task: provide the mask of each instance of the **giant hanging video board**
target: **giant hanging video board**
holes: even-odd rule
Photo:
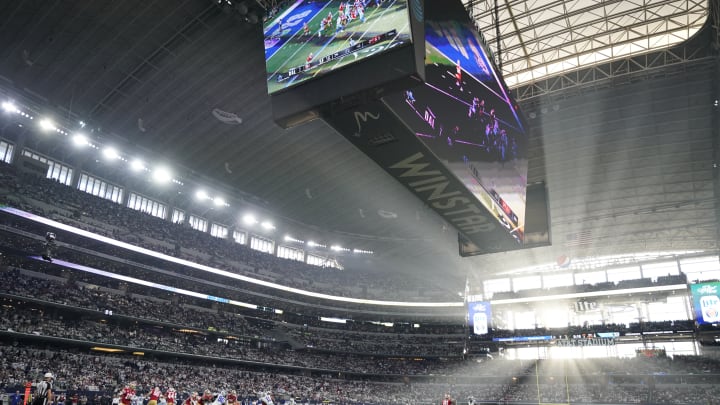
[[[707,283],[691,284],[690,287],[692,298],[695,318],[698,324],[716,324],[720,323],[720,282],[709,282]]]
[[[264,37],[268,93],[272,94],[293,87],[367,58],[410,43],[412,39],[408,6],[408,0],[356,0],[346,1],[332,0],[326,1],[298,0],[290,3],[275,16],[264,23]]]
[[[369,59],[340,50],[339,58],[350,61],[341,69],[326,69],[322,65],[285,72],[292,82],[276,88],[269,82],[275,122],[286,128],[320,117],[457,229],[463,256],[513,250],[549,241],[547,226],[528,227],[533,221],[526,221],[528,146],[526,126],[516,105],[493,64],[483,41],[460,0],[384,0],[378,10],[397,6],[395,21],[409,21],[407,43],[400,33],[407,32],[405,27],[394,24],[401,46],[380,48]],[[282,12],[275,23],[282,34],[285,22],[298,19],[295,12],[308,17],[320,13],[301,9],[314,3],[297,0],[293,12]],[[291,46],[292,36],[285,43],[271,38],[267,44],[269,65],[273,64],[273,47]],[[365,17],[372,6],[375,0],[364,0]],[[276,66],[267,73],[284,71]],[[324,4],[341,7],[330,0]]]
[[[468,21],[447,20],[429,21],[425,25],[426,49],[425,83],[384,99],[389,108],[414,132],[416,137],[449,169],[520,245],[524,239],[525,209],[528,164],[526,127],[516,105],[490,60],[475,27]]]

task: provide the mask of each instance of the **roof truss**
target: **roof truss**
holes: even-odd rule
[[[501,54],[504,79],[509,87],[514,88],[568,72],[671,47],[684,41],[697,32],[706,21],[708,14],[708,0],[607,0],[603,1],[585,0],[497,0],[500,31],[500,52],[495,48],[495,55]],[[494,48],[496,43],[495,16],[495,1],[485,0],[466,0],[465,3],[489,44]]]

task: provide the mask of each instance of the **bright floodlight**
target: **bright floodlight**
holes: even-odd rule
[[[251,214],[245,214],[242,219],[244,223],[249,225],[253,225],[258,223],[257,219]]]
[[[344,249],[341,246],[337,245],[332,245],[331,248],[331,250],[336,251],[340,251]]]
[[[288,235],[285,235],[284,237],[284,241],[290,241],[294,239]]]
[[[130,164],[130,166],[132,170],[137,172],[138,171],[144,170],[145,168],[144,162],[138,159],[134,159]]]
[[[274,230],[275,228],[275,227],[272,223],[268,221],[265,221],[261,223],[262,228],[266,229],[267,230]]]
[[[199,200],[204,200],[209,199],[209,197],[207,193],[203,190],[200,190],[196,192],[196,198]]]
[[[110,147],[106,147],[103,151],[103,154],[107,159],[112,160],[120,158],[117,152],[114,148]]]
[[[43,119],[39,121],[39,125],[42,130],[47,131],[53,131],[57,129],[54,122],[52,120],[48,119]]]
[[[213,201],[214,205],[220,207],[218,206],[223,206],[225,205],[225,201],[221,197],[217,197],[213,199]]]
[[[2,107],[5,112],[12,113],[19,113],[19,109],[11,102],[3,102],[2,105]]]
[[[313,241],[308,241],[307,244],[308,246],[313,247],[317,246],[317,243]]]
[[[169,170],[163,167],[157,167],[153,172],[153,179],[157,182],[162,183],[166,183],[172,180],[172,176],[169,171]]]
[[[86,137],[82,134],[78,133],[73,136],[73,142],[76,146],[81,147],[87,146],[88,145],[88,141]]]

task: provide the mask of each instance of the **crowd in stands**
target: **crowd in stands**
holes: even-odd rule
[[[283,329],[305,346],[290,349],[285,345],[266,345],[260,350],[254,342],[259,339],[272,343],[277,335],[266,329],[252,325],[245,317],[231,313],[206,309],[193,305],[196,301],[188,299],[173,303],[171,295],[164,299],[97,288],[101,278],[93,279],[97,284],[89,285],[76,281],[55,280],[30,277],[29,272],[22,273],[17,269],[6,269],[0,273],[0,281],[7,289],[6,294],[13,299],[3,307],[0,323],[0,330],[89,341],[145,349],[151,349],[261,362],[277,365],[332,369],[346,372],[421,375],[442,373],[463,363],[460,359],[462,335],[406,335],[326,330],[322,328],[296,326]],[[220,331],[239,336],[250,336],[256,340],[218,341],[219,334],[208,333],[198,334],[177,333],[175,329],[153,327],[159,322],[196,328],[200,331]],[[383,354],[422,356],[437,355],[432,346],[456,356],[456,360],[418,362],[379,357]],[[34,304],[17,304],[18,297],[65,305],[64,309],[50,308],[39,312]],[[133,317],[135,323],[107,322],[103,315],[110,308],[115,318],[121,315]],[[691,371],[700,374],[708,372],[708,365],[696,362],[697,368]],[[71,308],[95,310],[97,314],[93,317]],[[638,368],[638,372],[652,372]],[[493,370],[493,375],[498,375],[498,370]]]
[[[341,372],[392,374],[426,374],[446,369],[451,362],[417,361],[346,354],[322,354],[306,351],[283,350],[281,346],[271,345],[261,348],[249,342],[223,339],[208,334],[192,333],[166,328],[157,328],[150,324],[133,324],[104,319],[94,319],[63,312],[33,308],[24,309],[20,306],[13,306],[7,301],[3,301],[3,307],[0,311],[0,331],[13,332],[21,334],[77,340],[83,342],[121,346],[140,351],[160,351],[243,361],[258,362],[279,366],[292,366]]]
[[[245,318],[239,316],[237,307],[195,298],[185,297],[148,287],[132,286],[133,295],[126,294],[129,287],[115,280],[87,273],[76,272],[72,279],[78,284],[62,285],[56,281],[44,280],[33,283],[23,282],[24,278],[8,275],[8,292],[35,297],[101,311],[110,310],[117,313],[165,322],[169,320],[188,326],[209,330],[227,331],[240,335],[263,336],[264,331],[257,328],[249,331]],[[334,332],[328,329],[344,325],[319,321],[317,317],[301,317],[288,312],[281,315],[247,310],[245,315],[260,316],[268,314],[269,319],[288,327],[287,332],[299,345],[316,350],[427,356],[437,355],[448,356],[460,356],[464,345],[463,338],[466,332],[462,325],[451,324],[429,328],[419,328],[424,334],[417,333],[413,328],[401,331],[381,325],[367,324],[373,328],[356,327]],[[490,337],[547,335],[565,337],[576,335],[590,336],[599,332],[612,331],[623,333],[635,330],[624,325],[589,325],[584,327],[576,326],[561,329],[503,330],[492,330]],[[642,325],[646,330],[683,327],[692,329],[691,321],[683,322],[647,322]],[[51,266],[36,260],[14,258],[15,265],[36,270]],[[112,294],[103,290],[83,288],[82,283],[116,289]],[[384,328],[383,332],[377,332],[374,328]],[[39,290],[31,292],[36,284]],[[20,280],[13,285],[12,280]]]
[[[301,375],[251,372],[235,368],[217,366],[211,363],[201,364],[166,363],[115,356],[81,354],[83,353],[3,345],[0,349],[0,386],[17,387],[29,379],[34,379],[46,370],[51,370],[56,376],[58,388],[70,391],[94,389],[101,392],[113,392],[127,383],[137,382],[136,390],[140,393],[148,392],[153,386],[172,387],[185,396],[192,391],[202,392],[206,389],[216,392],[233,389],[238,392],[238,398],[257,398],[257,392],[272,391],[278,403],[291,396],[298,398],[303,402],[310,401],[317,403],[327,400],[336,401],[341,400],[351,403],[406,403],[394,399],[398,395],[407,395],[410,388],[402,384],[373,384],[361,381],[341,380],[325,377],[315,378]]]
[[[339,308],[342,304],[332,304],[335,309],[330,311],[328,306],[318,305],[314,307],[313,300],[303,297],[303,302],[297,302],[297,295],[287,299],[277,297],[277,293],[270,299],[268,291],[263,291],[261,287],[248,285],[236,280],[171,263],[161,262],[156,259],[136,254],[127,254],[122,249],[106,244],[93,243],[92,249],[115,257],[123,257],[122,261],[114,261],[109,259],[86,254],[86,248],[81,252],[66,249],[61,256],[67,260],[123,274],[173,286],[202,291],[218,297],[225,297],[266,307],[283,309],[285,315],[276,318],[295,323],[316,326],[320,323],[317,316],[311,317],[300,317],[292,315],[299,313],[333,317],[349,317],[351,321],[344,325],[326,325],[324,326],[367,331],[388,332],[387,328],[377,324],[359,322],[363,317],[358,315],[362,310],[347,313]],[[538,329],[523,331],[491,330],[491,337],[504,337],[516,335],[571,335],[604,332],[635,333],[655,331],[682,330],[691,330],[694,326],[691,320],[686,321],[638,323],[628,325],[591,325],[591,327],[571,326],[559,329]],[[446,318],[445,325],[439,328],[433,328],[432,333],[465,333],[464,328],[458,324],[463,312],[461,307],[445,309],[454,313],[453,322],[447,322],[452,318]],[[32,243],[22,240],[15,235],[0,235],[0,239],[5,239],[5,244],[22,248],[39,250],[39,246],[31,247]],[[16,224],[13,217],[8,215],[2,219],[7,223],[39,233],[44,229],[42,225],[32,223]],[[422,330],[412,329],[412,312],[402,313],[409,322],[402,327],[402,333],[430,333],[425,323]],[[397,308],[377,306],[392,315],[384,318],[391,320],[399,315]],[[133,256],[144,263],[137,262],[135,266],[125,256]],[[369,318],[375,321],[383,320],[383,316],[376,313]],[[63,238],[71,241],[80,237],[70,234]],[[87,247],[87,241],[74,241]],[[393,330],[400,331],[401,325],[397,324]],[[230,288],[235,283],[238,288]],[[424,314],[424,318],[428,320],[428,314]],[[458,325],[454,329],[451,324]]]
[[[288,330],[290,335],[297,341],[301,342],[305,347],[331,351],[369,353],[388,353],[409,355],[454,357],[462,355],[464,347],[465,334],[423,336],[386,333],[382,334],[372,333],[353,333],[323,330],[315,328],[310,329],[294,328]]]
[[[276,257],[227,240],[215,238],[204,232],[197,231],[184,224],[175,224],[74,189],[52,180],[44,179],[18,170],[13,166],[0,163],[0,188],[5,187],[7,192],[0,201],[78,227],[167,254],[232,272],[293,287],[345,296],[387,299],[387,289],[393,290],[393,299],[416,299],[421,286],[408,284],[412,282],[405,277],[400,280],[393,278],[391,273],[382,277],[354,271],[334,271]],[[495,294],[494,299],[593,291],[607,289],[644,287],[644,286],[685,283],[687,279],[682,275],[659,277],[655,283],[648,279],[630,280],[614,283],[562,287]],[[264,306],[273,307],[272,300],[264,302],[255,295],[252,302]],[[253,289],[274,296],[284,296],[279,290]],[[104,245],[100,250],[110,254],[119,254],[118,250]],[[178,265],[170,265],[183,271],[189,270]],[[343,307],[342,302],[332,304]]]
[[[270,308],[280,308],[287,314],[281,318],[286,321],[293,314],[304,314],[309,316],[294,317],[293,322],[303,324],[312,324],[320,322],[318,316],[338,317],[349,317],[357,320],[346,326],[369,331],[383,331],[383,326],[367,323],[359,323],[363,319],[380,320],[384,317],[395,318],[405,315],[410,322],[413,318],[412,313],[416,308],[401,308],[378,306],[372,306],[372,316],[363,314],[362,308],[352,311],[344,309],[342,303],[322,305],[321,300],[284,293],[288,298],[278,297],[266,288],[241,281],[172,263],[162,262],[149,257],[142,263],[136,262],[119,248],[96,242],[90,243],[84,240],[82,248],[67,247],[58,253],[63,260],[165,285],[203,293],[218,297],[226,298]],[[42,251],[42,238],[35,234],[35,239],[0,230],[0,246],[21,250],[29,253]],[[29,268],[37,268],[41,266],[24,257],[7,256],[6,263]],[[462,307],[440,308],[436,312],[452,312],[456,326],[462,318]],[[23,229],[38,232],[43,228],[39,224],[23,224]],[[15,225],[13,217],[0,213],[0,217],[7,223]],[[72,241],[73,236],[63,235],[63,239]],[[426,331],[413,329],[408,332],[427,333]],[[138,254],[134,255],[137,260],[144,259]],[[426,320],[431,317],[425,313],[422,318]],[[138,288],[135,283],[128,288]],[[81,271],[78,277],[86,277]],[[352,303],[343,303],[349,308]]]
[[[391,272],[385,272],[382,277],[369,273],[332,270],[278,257],[252,249],[229,239],[216,238],[207,233],[193,229],[185,223],[177,224],[77,190],[53,180],[45,179],[18,170],[13,166],[0,162],[0,188],[4,189],[0,202],[80,228],[180,258],[224,269],[231,269],[239,273],[293,287],[341,296],[350,296],[377,299],[386,299],[388,290],[392,290],[396,300],[428,300],[418,296],[420,290],[426,290],[428,286],[418,284],[408,277],[394,277]],[[447,297],[447,291],[440,291],[438,295]]]
[[[437,403],[443,392],[450,392],[461,401],[471,395],[480,400],[515,402],[536,400],[562,402],[569,395],[574,402],[601,403],[648,403],[648,397],[658,404],[702,404],[718,390],[713,384],[720,372],[720,363],[695,357],[667,359],[614,359],[573,362],[574,381],[567,386],[549,379],[560,381],[568,365],[558,362],[544,361],[539,368],[531,362],[497,360],[486,363],[462,362],[439,363],[442,367],[421,368],[401,367],[391,359],[369,361],[351,356],[315,356],[307,352],[263,350],[242,346],[234,348],[198,337],[159,332],[148,327],[100,323],[85,319],[79,322],[65,313],[47,309],[41,316],[29,306],[4,307],[0,329],[43,334],[171,351],[180,351],[214,357],[253,359],[260,362],[315,368],[331,366],[334,371],[315,377],[278,373],[265,374],[247,370],[212,368],[208,370],[196,365],[163,364],[86,354],[41,351],[45,366],[27,366],[27,348],[15,346],[2,353],[2,359],[12,363],[0,373],[3,386],[10,387],[51,367],[58,367],[68,389],[107,388],[120,386],[129,379],[140,381],[148,387],[156,383],[167,384],[167,376],[195,376],[194,384],[177,378],[171,383],[190,391],[199,386],[218,390],[235,387],[250,399],[262,386],[269,387],[279,399],[290,391],[302,401],[317,403],[326,399],[334,403],[399,404]],[[20,276],[17,270],[7,270],[1,284],[9,287],[8,293],[70,304],[83,302],[99,309],[112,305],[114,310],[161,321],[177,314],[180,323],[205,327],[205,323],[193,318],[191,309],[182,314],[173,312],[171,304],[165,309],[153,305],[155,300],[106,294],[87,287],[73,289],[45,280]],[[385,382],[348,380],[334,377],[349,371],[401,374],[412,376],[439,376],[427,382]],[[484,376],[486,383],[470,383],[460,376]],[[708,378],[688,387],[686,379],[700,375]],[[106,361],[114,362],[107,367],[121,372],[117,376],[111,371],[98,371]],[[668,376],[678,378],[685,384],[662,383]],[[532,384],[533,369],[543,376],[540,383]],[[328,331],[325,339],[342,338],[339,332]],[[241,318],[235,328],[252,328]],[[643,376],[626,382],[617,376]],[[578,382],[576,376],[587,376],[587,382]],[[199,317],[214,317],[199,310]],[[78,358],[82,366],[70,366]],[[98,383],[98,375],[110,382]],[[70,279],[70,286],[83,285]],[[21,370],[20,374],[6,372],[12,369]],[[19,356],[12,350],[20,350],[23,354]],[[658,382],[650,385],[648,378]],[[364,340],[353,334],[353,339]],[[44,325],[40,331],[36,325]],[[426,343],[426,337],[418,341]]]
[[[109,310],[116,316],[123,315],[134,317],[146,321],[155,321],[196,328],[201,331],[215,331],[267,341],[275,341],[278,335],[267,329],[266,323],[248,322],[247,318],[235,313],[206,309],[194,304],[202,301],[189,298],[174,303],[169,293],[167,299],[135,294],[129,296],[122,291],[97,288],[97,283],[104,281],[98,277],[93,278],[94,284],[89,285],[83,282],[32,278],[29,272],[21,273],[16,269],[0,271],[0,282],[7,286],[7,293],[15,297],[26,297],[96,311],[101,314]],[[417,337],[387,333],[336,332],[320,328],[296,325],[294,337],[304,336],[308,340],[301,340],[302,346],[297,347],[317,350],[372,354],[426,356],[436,355],[461,356],[462,345],[446,345],[448,335],[428,335]],[[81,333],[81,337],[98,335],[105,339],[103,343],[124,345],[129,341],[134,345],[150,349],[164,349],[169,339],[175,344],[184,343],[188,348],[185,352],[194,353],[197,336],[192,335],[166,336],[158,341],[158,334],[154,333],[151,340],[144,340],[142,331],[115,331],[106,336],[108,325],[89,322],[88,332],[78,332],[72,327],[68,335],[58,335],[55,327],[48,330],[13,329],[29,333],[40,333],[53,336],[75,338],[79,337],[75,333]],[[267,354],[250,351],[235,354],[238,359],[267,361]],[[207,346],[217,346],[215,354],[222,355],[228,346],[211,342]],[[281,357],[278,364],[297,365],[288,361],[290,356]],[[336,340],[347,342],[358,340],[358,344],[337,345]],[[10,318],[3,326],[12,328],[13,322]],[[321,355],[316,364],[327,365]],[[464,335],[454,335],[454,339],[461,342]],[[304,356],[312,361],[311,355]],[[306,362],[303,366],[313,366]],[[31,329],[34,324],[27,323]],[[278,325],[288,325],[284,322]]]
[[[593,337],[599,333],[609,333],[616,332],[622,335],[629,333],[635,333],[666,332],[670,331],[674,332],[693,331],[695,327],[694,320],[680,320],[674,321],[633,322],[628,325],[624,324],[607,323],[596,325],[573,325],[563,328],[550,328],[518,329],[509,330],[497,329],[490,330],[490,336],[495,337],[528,336],[560,336],[566,338],[570,338],[576,336]]]
[[[279,404],[296,397],[300,403],[389,404],[436,404],[448,392],[462,403],[471,395],[479,401],[503,402],[704,404],[720,395],[720,361],[692,356],[687,357],[550,361],[513,361],[502,359],[464,359],[465,326],[449,320],[416,329],[410,321],[398,329],[367,320],[397,319],[390,308],[354,313],[340,304],[324,305],[322,301],[297,302],[297,297],[239,282],[169,262],[133,254],[107,244],[91,243],[69,234],[62,242],[62,259],[118,274],[273,308],[282,306],[283,312],[248,310],[60,267],[24,256],[4,255],[0,264],[0,388],[10,392],[47,371],[55,372],[60,390],[83,392],[91,405],[131,381],[138,381],[141,391],[156,385],[177,387],[181,392],[238,390],[238,397],[253,401],[259,392],[271,391]],[[323,269],[279,258],[190,228],[187,224],[175,224],[87,194],[58,183],[16,171],[12,166],[0,164],[0,202],[90,231],[190,261],[289,286],[343,296],[386,299],[388,289],[398,292],[393,299],[417,300],[420,287],[408,279],[377,278],[371,274]],[[589,335],[599,332],[637,332],[693,329],[692,321],[617,325],[586,325],[558,329],[492,330],[490,337],[548,335]],[[43,226],[4,216],[2,225],[13,229],[0,230],[0,250],[38,251],[42,243]],[[148,358],[88,353],[86,343],[105,344],[161,353]],[[632,280],[616,285],[562,287],[553,293],[589,291],[594,288],[630,288],[654,285],[650,280]],[[319,321],[319,316],[357,316],[358,322],[335,324]],[[84,342],[69,350],[42,344],[44,338],[60,338],[70,348],[73,340]],[[682,276],[659,277],[657,284],[686,283]],[[546,290],[521,292],[525,296],[550,293]],[[185,355],[201,356],[191,362]],[[257,364],[273,371],[258,371]],[[239,339],[222,338],[231,334]]]
[[[243,335],[259,334],[263,331],[251,327],[242,315],[220,311],[202,310],[197,306],[184,304],[191,301],[166,294],[166,300],[155,297],[123,294],[119,289],[113,293],[82,283],[33,278],[21,275],[18,271],[6,270],[0,272],[0,283],[4,283],[3,293],[42,300],[75,307],[130,316],[150,320],[206,330],[220,329]]]
[[[492,295],[492,298],[496,300],[521,298],[541,296],[581,293],[621,289],[630,289],[666,285],[687,284],[688,280],[686,274],[659,276],[656,281],[648,278],[629,280],[624,280],[617,282],[606,282],[594,284],[587,284],[546,288],[541,288],[516,291],[498,292]]]
[[[319,321],[317,316],[299,316],[300,312],[307,312],[306,308],[285,308],[285,312],[281,315],[270,313],[255,314],[274,320],[304,326],[309,328],[321,326],[325,329],[330,328],[342,328],[344,333],[348,330],[384,333],[383,339],[388,344],[382,348],[393,347],[396,354],[433,355],[458,355],[462,349],[462,344],[440,346],[414,338],[412,345],[399,339],[388,341],[387,336],[401,336],[387,333],[394,332],[437,335],[442,334],[451,335],[449,341],[457,340],[466,332],[464,327],[455,322],[416,329],[409,324],[401,330],[367,322],[350,322],[341,325]],[[692,321],[677,322],[647,322],[641,325],[610,325],[570,326],[570,328],[521,330],[508,331],[500,330],[491,330],[491,337],[547,335],[556,336],[581,335],[589,335],[599,332],[633,332],[641,326],[646,331],[657,330],[692,329]],[[378,347],[378,341],[371,335],[366,336],[356,335],[351,337],[338,335],[309,335],[303,331],[293,330],[296,339],[305,346],[325,350],[339,350],[377,353],[373,346]],[[93,266],[116,273],[124,273],[121,268],[128,267],[125,263],[114,262],[82,253],[68,251],[64,254],[82,264]],[[198,290],[197,279],[185,280],[179,285],[175,277],[164,275],[160,278],[148,272],[146,266],[128,274],[148,281],[165,282],[177,287]],[[148,297],[164,297],[166,301],[177,300],[180,296],[160,290],[137,286],[126,286],[126,290],[137,291]],[[84,280],[92,284],[107,285],[116,281],[85,273],[77,272],[74,278],[79,281]],[[43,263],[24,258],[6,258],[19,267],[35,269],[46,267]],[[208,316],[203,325],[187,322],[183,324],[191,326],[217,328],[219,324],[232,324],[233,320],[229,321],[222,319],[218,321]],[[0,233],[0,244],[18,244],[22,248],[25,243],[15,235]],[[77,302],[73,305],[101,304],[106,308],[112,309],[115,305],[98,299]],[[163,309],[176,307],[145,301],[139,307],[144,308],[151,304]],[[179,310],[174,313],[164,313],[165,319],[183,319]],[[210,302],[206,300],[194,300],[196,306],[210,306]],[[261,303],[267,305],[277,305],[277,301],[269,299]],[[233,307],[220,312],[236,313],[239,308]],[[147,318],[153,311],[138,311]],[[203,286],[199,289],[206,293],[207,287]],[[222,297],[222,292],[210,291]],[[237,332],[244,333],[240,328],[233,328]],[[230,307],[226,304],[216,304],[222,307]],[[234,297],[243,301],[244,296]],[[325,316],[334,316],[325,312]]]
[[[299,305],[304,307],[317,307],[323,304],[328,305],[327,300],[315,299],[247,282],[226,276],[209,273],[192,267],[170,262],[139,253],[132,252],[110,244],[103,243],[67,232],[53,229],[58,234],[58,256],[68,261],[94,266],[105,266],[132,276],[142,273],[143,277],[150,276],[156,281],[171,285],[180,279],[191,280],[197,285],[203,284],[202,289],[210,294],[221,297],[227,297],[230,291],[236,299],[264,306],[273,306],[280,302],[287,309]],[[43,238],[41,236],[49,227],[5,213],[0,213],[4,224],[26,232],[34,233],[34,238],[18,238],[18,233],[11,233],[3,237],[6,245],[21,249],[42,251]],[[356,304],[333,301],[332,306],[336,308],[347,308],[359,313],[364,311]],[[399,307],[384,307],[380,305],[374,305],[373,310],[384,309],[390,312],[405,312],[410,309]],[[457,316],[461,313],[455,308],[443,308],[433,309],[441,313],[450,310]],[[227,271],[231,275],[236,275],[235,271]],[[303,312],[307,312],[309,308],[305,308]]]
[[[699,405],[708,404],[720,394],[720,387],[713,383],[664,384],[656,381],[654,374],[637,374],[643,380],[633,383],[618,383],[610,379],[615,369],[651,371],[679,375],[689,374],[695,369],[692,358],[662,359],[621,359],[528,362],[499,360],[475,369],[486,370],[482,375],[488,375],[491,370],[499,370],[502,376],[506,370],[526,371],[506,378],[479,378],[467,375],[468,369],[459,368],[454,374],[428,381],[416,378],[393,381],[375,381],[349,378],[339,374],[307,374],[252,371],[215,363],[211,360],[190,363],[179,360],[157,360],[118,355],[88,353],[78,350],[63,350],[47,346],[0,343],[0,387],[12,393],[27,381],[36,381],[44,372],[53,371],[56,379],[56,391],[70,395],[79,393],[88,398],[88,404],[100,403],[99,395],[111,396],[130,381],[137,384],[136,391],[141,394],[149,392],[153,386],[174,387],[183,398],[193,391],[202,392],[207,389],[214,393],[236,390],[239,400],[255,401],[258,392],[271,392],[277,404],[288,403],[291,397],[299,403],[368,404],[438,404],[447,392],[463,405],[470,396],[483,403],[561,403],[676,404]],[[561,368],[576,367],[568,382]],[[712,372],[719,372],[720,368],[715,364]]]

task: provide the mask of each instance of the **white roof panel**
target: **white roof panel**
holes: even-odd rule
[[[508,85],[512,87],[528,84],[544,78],[587,66],[673,46],[687,39],[699,30],[706,20],[708,12],[707,0],[548,0],[498,0],[499,6],[501,51],[503,74]],[[494,2],[485,0],[464,0],[496,55],[496,32],[494,22]]]

